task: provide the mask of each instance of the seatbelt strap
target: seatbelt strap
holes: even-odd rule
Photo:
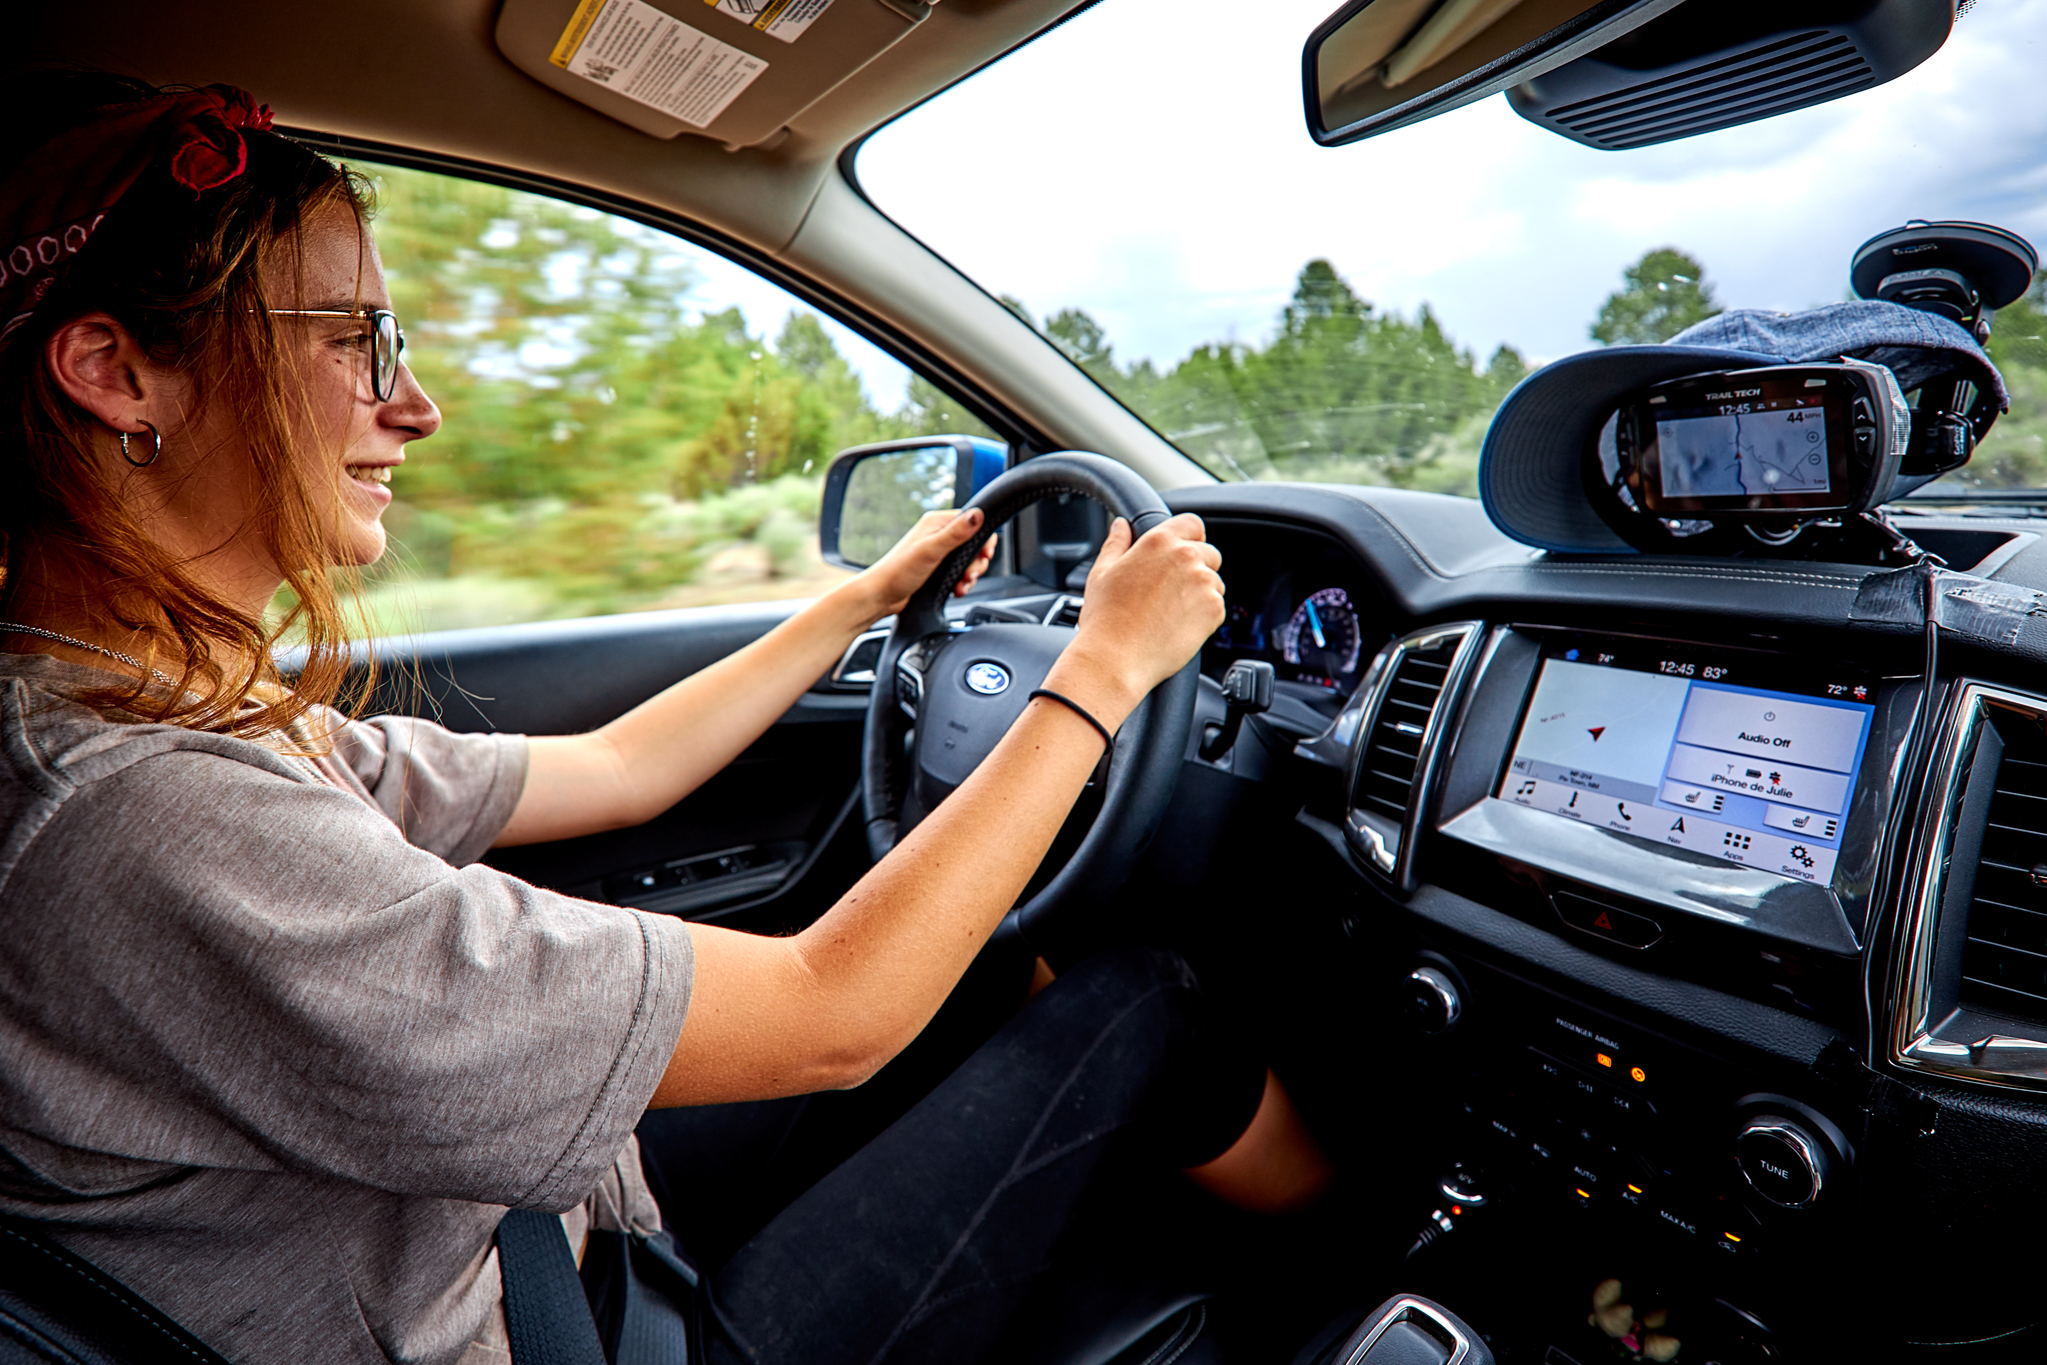
[[[606,1365],[594,1319],[560,1217],[535,1211],[510,1209],[499,1222],[497,1238],[505,1315],[512,1365]]]

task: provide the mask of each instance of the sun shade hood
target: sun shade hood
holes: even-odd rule
[[[2000,408],[2009,404],[2004,381],[1974,338],[1953,322],[1911,308],[1875,301],[1858,301],[1788,314],[1754,310],[1732,310],[1695,325],[1662,345],[1613,347],[1569,356],[1537,370],[1511,392],[1489,426],[1480,457],[1478,484],[1485,513],[1502,532],[1525,544],[1557,553],[1614,554],[1638,552],[1602,519],[1585,492],[1586,462],[1606,421],[1625,394],[1654,383],[1714,370],[1829,361],[1850,356],[1889,366],[1908,391],[1934,375],[1960,370],[1994,396]]]

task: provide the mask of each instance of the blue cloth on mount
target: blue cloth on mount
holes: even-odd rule
[[[1981,370],[1979,386],[1996,395],[1999,411],[2009,408],[2009,393],[2001,376],[1975,337],[1954,321],[1930,313],[1880,301],[1866,300],[1835,304],[1790,314],[1748,309],[1727,311],[1672,336],[1669,344],[1731,349],[1771,355],[1784,363],[1812,363],[1853,357],[1888,366],[1908,392],[1929,378],[1960,366]]]

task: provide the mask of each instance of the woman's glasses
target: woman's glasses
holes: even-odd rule
[[[380,402],[388,402],[395,392],[396,375],[404,347],[404,335],[393,312],[384,309],[366,310],[315,310],[269,309],[270,315],[323,318],[349,318],[367,320],[372,340],[371,376],[374,398]]]

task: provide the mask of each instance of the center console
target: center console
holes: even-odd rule
[[[1440,1150],[1490,1196],[1459,1204],[1449,1183],[1432,1214],[1441,1236],[1422,1261],[1483,1257],[1489,1239],[1522,1259],[1520,1271],[1498,1265],[1419,1276],[1416,1285],[1478,1321],[1517,1311],[1556,1328],[1544,1341],[1565,1359],[1588,1359],[1602,1311],[1621,1307],[1681,1318],[1727,1360],[1774,1358],[1764,1322],[1804,1316],[1783,1267],[1801,1266],[1798,1294],[1811,1295],[1872,1212],[1858,1206],[1859,1100],[1819,1063],[1839,1061],[1864,1024],[1864,952],[1899,828],[1893,808],[1922,691],[1919,677],[1793,650],[1525,625],[1462,624],[1417,632],[1384,651],[1355,698],[1345,834],[1360,870],[1427,922],[1452,923],[1458,903],[1505,913],[1540,931],[1552,957],[1607,988],[1591,993],[1540,971],[1534,953],[1500,955],[1449,934],[1426,935],[1405,979],[1413,1067],[1457,1098]],[[1518,1277],[1532,1286],[1522,1306],[1458,1298],[1460,1283],[1504,1284]],[[1744,1027],[1686,1028],[1700,1001],[1745,1001]],[[1587,1285],[1611,1282],[1615,1302],[1558,1308]],[[1686,1009],[1656,997],[1694,985]],[[1548,1265],[1526,1266],[1530,1245],[1543,1247]]]

